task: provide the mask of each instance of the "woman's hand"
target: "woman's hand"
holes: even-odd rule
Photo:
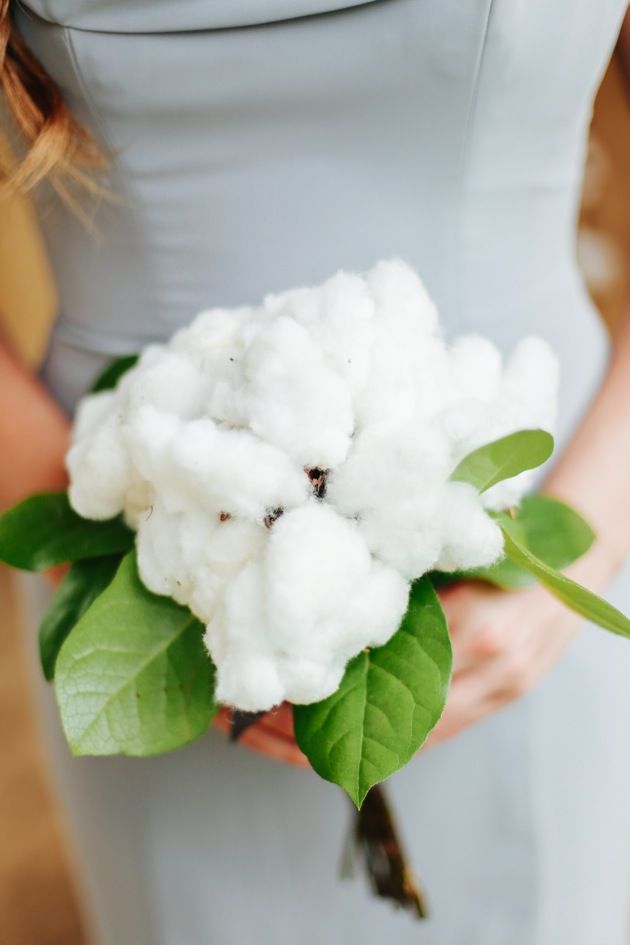
[[[503,591],[476,583],[463,582],[450,588],[441,594],[442,602],[448,620],[454,655],[453,677],[444,714],[426,744],[433,745],[452,737],[465,728],[516,699],[530,690],[559,658],[579,630],[581,619],[538,585],[518,591]]]
[[[238,742],[254,750],[267,755],[276,760],[301,767],[310,767],[306,757],[297,746],[293,733],[293,723],[291,705],[284,703],[277,708],[268,713],[251,726],[239,737]],[[230,729],[230,714],[228,709],[221,709],[215,721],[216,726],[228,733]]]
[[[441,598],[448,622],[454,653],[453,678],[444,714],[427,742],[429,746],[443,741],[528,692],[558,660],[579,631],[583,619],[538,585],[514,591],[503,591],[480,583],[462,582],[441,592]],[[594,548],[566,572],[595,591],[602,591],[614,573],[618,563],[613,552],[598,542]]]

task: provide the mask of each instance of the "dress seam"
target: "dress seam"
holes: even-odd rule
[[[267,20],[256,20],[239,23],[214,26],[203,26],[180,29],[156,30],[144,30],[138,29],[120,30],[81,26],[57,21],[49,19],[24,4],[21,0],[16,0],[24,14],[37,19],[46,25],[75,32],[102,35],[131,36],[156,36],[173,34],[184,35],[192,33],[214,32],[221,33],[238,30],[257,29],[268,27],[280,26],[298,21],[347,14],[356,9],[360,10],[367,7],[396,2],[396,0],[361,0],[355,3],[344,3],[339,7],[293,15],[285,15]]]
[[[457,198],[455,203],[454,226],[453,230],[455,250],[454,267],[454,282],[456,286],[456,298],[455,302],[456,310],[461,311],[463,304],[463,297],[461,273],[462,247],[462,240],[466,170],[470,162],[472,151],[472,143],[474,122],[479,103],[481,81],[490,26],[495,6],[495,0],[487,0],[486,14],[477,57],[474,68],[474,74],[469,102],[464,124],[460,159],[457,177]]]

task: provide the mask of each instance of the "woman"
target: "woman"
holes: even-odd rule
[[[58,87],[72,114],[110,160],[107,184],[115,199],[98,204],[93,235],[48,187],[36,193],[62,305],[40,381],[35,383],[5,352],[1,386],[12,409],[2,413],[2,501],[62,483],[67,414],[107,359],[168,335],[203,307],[255,301],[267,292],[319,280],[339,268],[365,269],[380,257],[401,256],[418,268],[451,331],[480,331],[506,349],[527,332],[550,339],[562,359],[560,455],[545,488],[578,506],[597,528],[599,540],[574,573],[600,592],[619,574],[609,597],[629,609],[630,585],[622,567],[630,536],[630,499],[626,485],[630,451],[630,325],[624,320],[608,358],[608,342],[576,271],[573,255],[574,224],[592,99],[624,17],[624,0],[323,0],[160,0],[30,0],[6,12],[3,27],[10,41],[2,75],[15,114],[37,149],[24,174],[33,179],[46,169],[83,174],[95,151],[57,102],[47,78],[18,45],[20,36]],[[457,672],[445,716],[427,749],[392,782],[410,852],[429,889],[433,917],[422,926],[368,898],[361,885],[337,884],[336,860],[348,813],[342,797],[308,771],[276,764],[273,757],[300,762],[282,711],[249,732],[246,740],[272,757],[232,748],[218,731],[174,755],[145,761],[67,758],[50,703],[45,714],[96,937],[107,945],[188,945],[272,942],[276,945],[392,941],[438,945],[621,945],[627,943],[630,887],[630,645],[580,624],[541,589],[502,593],[461,585],[444,597],[453,631]],[[41,124],[41,111],[55,111],[51,125]]]

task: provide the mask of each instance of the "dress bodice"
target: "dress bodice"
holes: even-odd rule
[[[18,9],[18,27],[60,85],[72,107],[112,158],[109,183],[117,200],[100,205],[93,235],[43,192],[42,218],[60,288],[61,310],[47,375],[64,402],[70,403],[87,380],[86,365],[95,352],[115,354],[169,333],[203,307],[254,302],[267,292],[321,279],[338,268],[368,268],[378,257],[401,255],[419,270],[450,329],[486,331],[505,347],[527,331],[540,331],[557,345],[567,333],[566,319],[591,320],[573,259],[575,215],[592,101],[622,17],[625,0],[368,0],[177,0],[88,0],[34,0]]]

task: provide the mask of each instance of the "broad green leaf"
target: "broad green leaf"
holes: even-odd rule
[[[40,626],[39,633],[39,643],[40,659],[45,678],[50,681],[53,677],[56,659],[61,646],[71,630],[85,611],[111,581],[120,563],[118,555],[74,562],[54,595]]]
[[[576,511],[564,503],[552,497],[536,494],[524,498],[514,520],[521,529],[520,539],[534,556],[553,568],[560,570],[568,566],[588,551],[594,541],[595,535],[592,529]],[[505,557],[492,567],[475,569],[459,574],[460,578],[484,580],[503,588],[524,587],[536,581],[533,575],[510,558]]]
[[[404,766],[420,748],[443,711],[450,679],[452,655],[446,620],[436,594],[429,580],[425,576],[412,587],[407,612],[397,632],[384,646],[360,653],[349,663],[339,689],[327,699],[315,704],[293,707],[296,740],[317,773],[323,778],[341,786],[359,809],[370,788]]]
[[[521,430],[480,447],[463,458],[451,475],[451,480],[467,482],[472,485],[481,493],[487,490],[500,481],[516,476],[522,472],[542,465],[552,455],[554,443],[553,438],[547,431],[536,429],[532,430]]]
[[[108,364],[108,365],[97,378],[90,390],[90,393],[96,393],[107,390],[113,389],[124,374],[138,362],[139,355],[133,354],[118,358]]]
[[[55,686],[64,731],[74,755],[109,755],[118,753],[143,756],[170,751],[199,737],[207,728],[216,710],[213,696],[215,671],[202,643],[203,626],[188,610],[169,599],[152,594],[142,584],[137,573],[135,554],[131,553],[124,558],[111,584],[93,603],[73,629],[60,650],[56,663]]]
[[[62,563],[126,552],[133,546],[134,537],[120,517],[105,521],[93,521],[82,518],[71,508],[66,492],[34,494],[0,516],[0,560],[16,568],[32,571],[41,571]]]
[[[506,555],[517,564],[531,572],[541,584],[570,608],[588,620],[610,631],[625,637],[630,637],[630,620],[609,603],[540,560],[522,544],[511,520],[506,515],[499,518],[504,535]]]

